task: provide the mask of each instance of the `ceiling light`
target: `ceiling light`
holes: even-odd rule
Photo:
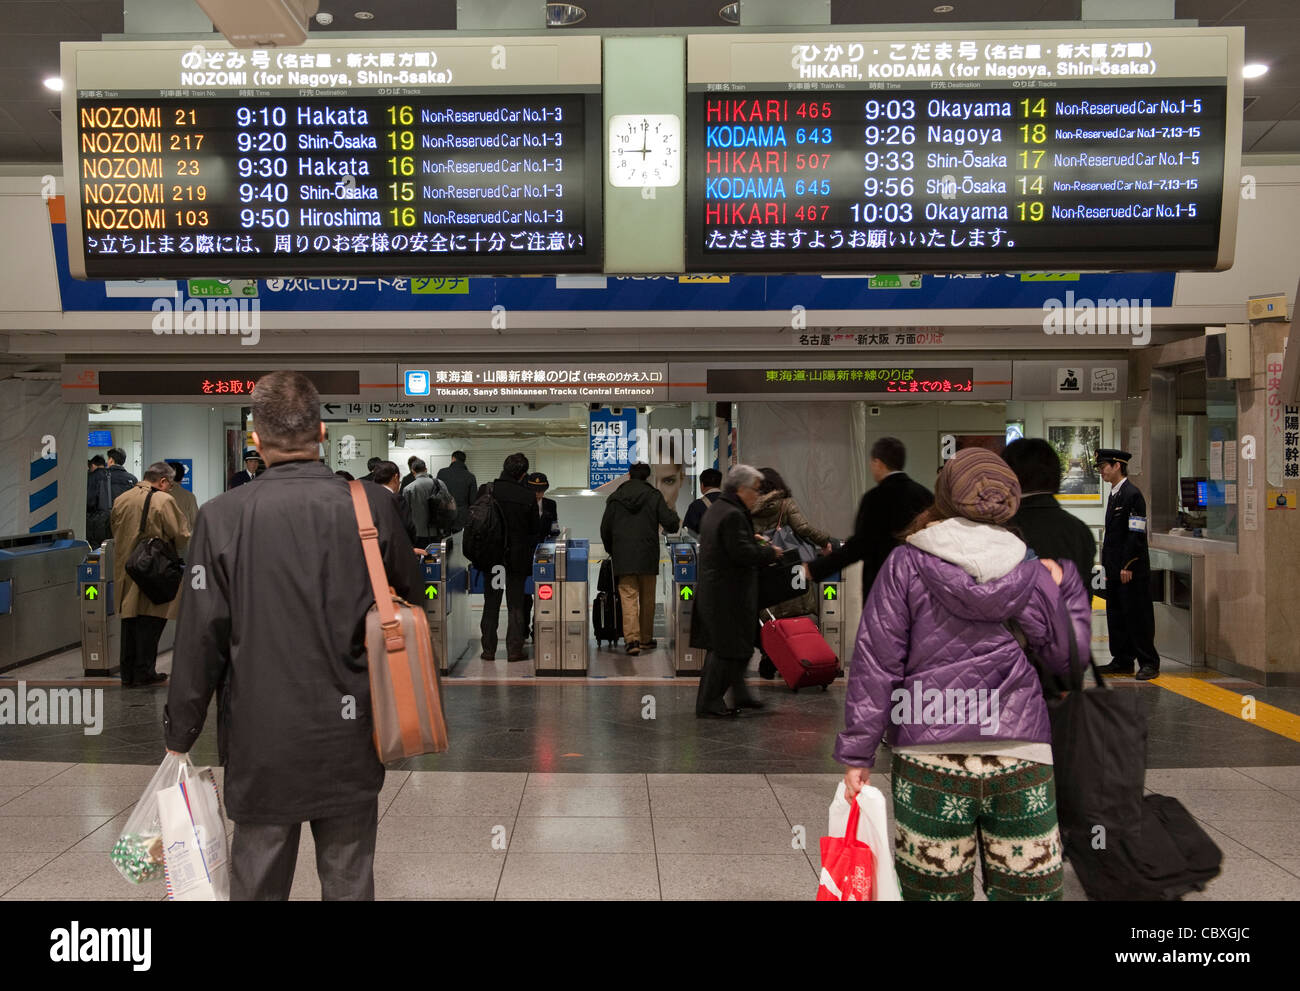
[[[576,24],[585,19],[587,13],[585,9],[577,5],[562,3],[546,3],[546,21],[548,27],[564,27]]]
[[[933,8],[933,12],[939,14],[945,14],[950,13],[955,9],[953,4],[939,4]]]
[[[740,22],[739,3],[730,3],[719,9],[718,14],[721,20],[729,24],[738,25]]]
[[[1261,63],[1250,63],[1243,66],[1242,74],[1244,78],[1251,79],[1258,78],[1266,74],[1269,70],[1269,66]]]
[[[375,15],[369,11],[360,10],[355,12],[353,16],[356,20],[367,21],[373,20]]]
[[[63,86],[63,79],[59,76],[45,77],[43,82],[45,87],[51,91],[58,92],[62,90]]]

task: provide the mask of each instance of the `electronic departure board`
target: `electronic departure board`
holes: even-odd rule
[[[598,38],[330,40],[296,49],[240,50],[169,43],[64,44],[64,156],[67,181],[69,254],[73,275],[91,278],[158,276],[262,276],[276,274],[496,274],[599,271],[602,263],[600,50]]]
[[[822,36],[692,36],[688,42],[686,267],[691,271],[889,271],[1228,268],[1234,251],[1241,135],[1241,29],[1233,29],[1080,30]]]

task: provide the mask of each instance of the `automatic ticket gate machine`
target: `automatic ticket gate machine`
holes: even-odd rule
[[[539,544],[534,555],[532,578],[534,587],[534,673],[539,675],[585,676],[588,668],[590,611],[588,596],[589,541],[584,538],[571,538],[566,527],[554,540]]]
[[[837,571],[820,580],[817,585],[818,615],[818,626],[824,638],[840,660],[841,667],[847,670],[854,648],[859,617],[848,615],[846,587],[842,572]],[[838,547],[838,542],[833,540],[833,545]]]
[[[117,668],[120,655],[120,624],[114,610],[114,563],[113,542],[110,538],[97,548],[91,548],[84,561],[78,567],[78,589],[83,667],[84,677],[110,676]]]
[[[451,536],[429,546],[421,562],[423,584],[421,593],[432,644],[433,656],[443,676],[447,675],[468,649],[470,641],[471,619],[468,565],[459,554],[458,536]]]
[[[679,676],[698,676],[703,668],[704,650],[690,646],[694,603],[697,593],[698,544],[694,541],[670,539],[668,543],[668,559],[671,570],[671,582],[672,597],[667,612],[667,642],[673,659],[674,673]]]
[[[120,670],[120,618],[115,608],[119,592],[114,583],[114,541],[108,538],[99,548],[91,548],[77,570],[77,592],[79,603],[83,672],[86,677],[110,676]],[[174,643],[176,622],[168,621],[157,645],[159,654],[171,649]]]

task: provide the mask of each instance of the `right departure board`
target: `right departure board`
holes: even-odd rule
[[[1232,264],[1241,122],[1240,29],[1149,29],[1129,31],[978,33],[948,39],[940,35],[692,36],[689,49],[687,112],[687,268],[691,271],[889,271],[1227,268]]]

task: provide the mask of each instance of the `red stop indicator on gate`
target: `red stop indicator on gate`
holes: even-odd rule
[[[554,593],[553,586],[549,584],[542,584],[538,586],[538,597],[544,601],[551,600]]]

